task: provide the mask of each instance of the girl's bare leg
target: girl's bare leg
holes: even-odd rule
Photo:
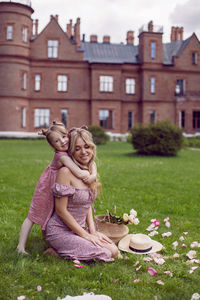
[[[32,227],[34,224],[30,219],[29,221],[28,216],[24,221],[21,227],[20,233],[19,240],[17,248],[18,253],[27,254],[28,254],[25,249],[26,244],[28,236]]]

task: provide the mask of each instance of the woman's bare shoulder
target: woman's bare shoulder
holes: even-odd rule
[[[57,183],[62,184],[69,185],[72,177],[72,174],[70,170],[66,167],[63,167],[59,169],[56,181]]]

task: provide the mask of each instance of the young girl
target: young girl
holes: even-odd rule
[[[54,148],[55,154],[52,161],[49,165],[43,172],[39,180],[35,190],[33,198],[31,203],[29,212],[21,227],[19,240],[18,244],[17,249],[19,253],[28,254],[25,250],[26,242],[31,229],[34,224],[39,224],[42,228],[43,232],[45,231],[47,222],[48,222],[53,212],[54,208],[54,204],[53,195],[51,191],[51,187],[55,182],[57,175],[59,169],[63,166],[68,167],[73,174],[77,177],[81,179],[86,183],[89,184],[96,180],[97,172],[95,163],[92,165],[91,174],[86,170],[83,170],[78,167],[67,154],[69,140],[67,131],[64,126],[64,124],[54,121],[52,125],[46,130],[42,130],[42,135],[45,135],[46,139],[50,146]]]

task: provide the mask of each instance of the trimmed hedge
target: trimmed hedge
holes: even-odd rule
[[[96,145],[105,144],[109,140],[109,136],[106,134],[104,129],[100,126],[90,125],[92,126],[88,126],[88,129],[92,134],[94,142]]]
[[[182,148],[183,143],[183,139],[182,130],[178,127],[166,121],[162,122],[159,122],[155,124],[151,124],[146,126],[144,125],[137,125],[133,127],[131,131],[132,137],[132,143],[134,148],[138,154],[149,155],[173,156],[176,156],[178,151]]]

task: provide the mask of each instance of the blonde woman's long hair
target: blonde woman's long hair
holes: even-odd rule
[[[76,164],[82,169],[87,170],[91,173],[92,164],[93,164],[96,158],[96,146],[93,141],[92,134],[88,131],[86,126],[84,126],[80,128],[72,128],[69,132],[69,144],[68,153],[69,155]],[[92,157],[87,166],[83,165],[76,160],[75,161],[74,155],[76,146],[76,142],[79,137],[93,150],[93,154]],[[101,187],[101,185],[98,179],[98,174],[96,180],[96,181],[89,186],[92,190],[94,193],[96,190],[100,191]]]

